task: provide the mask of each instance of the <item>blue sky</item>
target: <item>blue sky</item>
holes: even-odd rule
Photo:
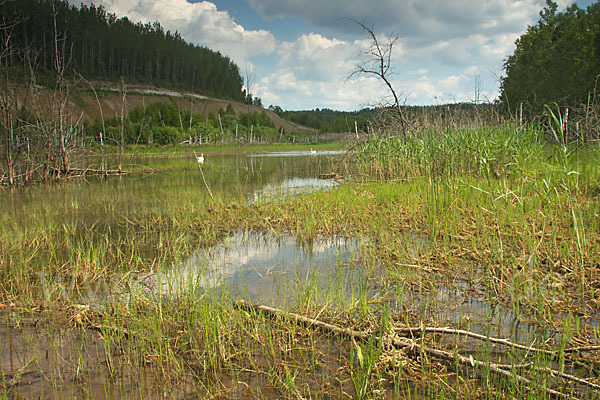
[[[372,27],[381,40],[397,37],[392,55],[393,85],[406,104],[440,104],[459,101],[473,101],[477,90],[480,100],[494,100],[497,96],[503,61],[514,49],[514,42],[528,26],[537,22],[539,12],[544,6],[545,0],[236,0],[83,0],[87,4],[94,3],[103,5],[108,11],[135,21],[159,21],[166,29],[180,32],[187,41],[217,50],[233,59],[239,66],[243,76],[250,77],[250,92],[262,99],[264,106],[276,105],[289,110],[324,108],[351,110],[384,103],[388,94],[384,85],[374,77],[358,76],[346,79],[362,59],[359,55],[370,43],[366,34],[347,18],[354,18]],[[591,4],[593,0],[582,0],[577,2],[581,8]],[[559,7],[564,8],[570,1],[558,0]],[[81,0],[68,0],[78,5]]]

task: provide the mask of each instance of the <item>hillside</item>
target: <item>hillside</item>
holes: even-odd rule
[[[253,105],[248,105],[240,102],[209,97],[189,92],[182,92],[161,88],[154,88],[135,85],[127,85],[124,110],[125,114],[138,107],[146,107],[154,103],[172,103],[182,110],[189,111],[207,116],[211,113],[217,114],[220,109],[226,109],[230,103],[236,114],[256,112],[260,113],[265,112],[277,130],[282,129],[287,132],[298,132],[309,133],[317,130],[287,121],[272,111]],[[69,92],[68,100],[66,104],[65,113],[69,114],[74,121],[81,117],[85,120],[92,122],[100,119],[102,115],[105,119],[112,118],[119,118],[121,111],[122,96],[116,84],[93,82],[98,100],[89,87],[80,85]],[[52,109],[51,104],[54,100],[55,93],[53,89],[38,87],[32,90],[22,88],[18,90],[18,103],[34,114],[38,114],[37,110],[42,110],[41,115],[47,114]]]
[[[187,42],[176,32],[165,31],[159,22],[141,24],[106,12],[105,8],[82,4],[78,7],[71,5],[65,0],[19,0],[15,1],[0,1],[0,13],[3,21],[14,21],[0,30],[0,64],[16,70],[33,67],[37,76],[36,81],[50,85],[56,74],[70,76],[80,75],[90,79],[105,81],[119,81],[123,79],[126,83],[179,88],[243,101],[246,95],[242,89],[243,81],[237,65],[230,59],[217,51]]]

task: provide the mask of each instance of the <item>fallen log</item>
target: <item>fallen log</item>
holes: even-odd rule
[[[392,337],[391,342],[395,348],[402,349],[409,355],[417,356],[422,354],[426,354],[437,359],[469,368],[487,368],[494,374],[517,381],[527,388],[533,384],[529,379],[505,369],[507,366],[491,362],[485,362],[474,359],[472,356],[468,357],[463,356],[458,353],[453,353],[421,345],[413,341],[409,341],[403,340],[397,337]],[[315,319],[310,318],[294,313],[263,305],[255,305],[242,300],[238,300],[233,304],[238,308],[246,310],[252,310],[256,312],[261,312],[267,315],[289,318],[302,323],[309,327],[314,327],[328,333],[332,333],[340,335],[356,340],[364,340],[371,339],[379,342],[384,339],[384,335],[374,335],[369,332],[354,330],[350,328],[343,328]],[[575,397],[563,393],[548,387],[540,387],[544,392],[557,398],[564,398],[575,399]]]
[[[422,333],[434,333],[454,335],[470,337],[479,340],[511,347],[529,352],[539,353],[553,356],[557,356],[559,352],[555,351],[537,348],[532,345],[528,346],[512,342],[507,339],[490,337],[482,335],[469,331],[444,327],[440,328],[432,327],[414,328],[416,327],[408,327],[404,328],[393,328],[394,333],[405,334],[418,335]]]

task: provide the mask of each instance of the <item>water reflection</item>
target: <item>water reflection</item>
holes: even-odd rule
[[[131,368],[131,363],[121,362],[121,358],[110,352],[104,340],[100,340],[101,336],[85,330],[71,329],[47,323],[41,328],[36,320],[30,320],[20,315],[17,322],[9,315],[3,316],[0,311],[0,399],[98,399],[137,398],[154,399],[175,398],[192,398],[193,390],[185,385],[172,385],[162,388],[163,380],[147,372],[142,368]]]
[[[222,244],[209,249],[200,249],[190,257],[168,271],[160,273],[151,279],[150,287],[164,295],[172,296],[184,290],[197,289],[201,291],[222,286],[235,297],[271,304],[281,301],[290,300],[302,293],[306,293],[305,289],[313,290],[319,296],[340,295],[350,297],[357,296],[361,283],[365,281],[365,272],[359,265],[359,241],[336,238],[317,240],[311,243],[299,243],[294,237],[254,233],[236,233]]]
[[[278,183],[268,183],[262,188],[255,190],[253,194],[250,197],[250,202],[255,202],[282,199],[287,197],[310,192],[317,190],[325,190],[333,188],[339,185],[339,181],[330,179],[329,180],[316,178],[298,178],[297,177],[285,179]]]
[[[63,222],[82,224],[90,226],[102,223],[108,225],[125,217],[129,218],[141,214],[161,214],[186,210],[192,212],[208,195],[194,155],[175,155],[137,156],[128,158],[124,165],[143,165],[160,173],[141,172],[120,177],[109,177],[108,181],[100,177],[90,177],[58,185],[40,185],[0,192],[0,222],[24,225],[29,224],[39,216],[46,216],[56,218]],[[215,196],[247,199],[251,202],[283,196],[289,190],[292,194],[333,187],[334,181],[319,180],[318,176],[323,173],[342,172],[341,163],[344,152],[324,151],[315,156],[304,152],[253,154],[208,154],[202,168],[208,185]]]
[[[320,151],[311,150],[307,151],[301,151],[279,152],[271,152],[267,153],[251,154],[247,156],[251,158],[274,157],[286,157],[309,156],[322,156],[341,155],[346,154],[346,151]]]

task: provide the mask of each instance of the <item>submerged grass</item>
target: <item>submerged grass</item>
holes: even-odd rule
[[[59,203],[32,203],[0,216],[0,303],[13,305],[13,317],[29,311],[66,315],[66,326],[94,328],[103,340],[105,359],[100,366],[108,381],[123,378],[132,366],[144,370],[130,379],[177,397],[193,395],[217,398],[344,398],[548,398],[545,388],[552,386],[579,398],[599,398],[598,392],[580,385],[556,383],[548,367],[598,383],[599,359],[597,349],[574,356],[568,348],[597,344],[600,294],[600,152],[591,145],[559,143],[550,146],[539,128],[507,126],[439,132],[424,132],[400,138],[374,139],[356,148],[357,162],[347,170],[360,180],[331,190],[249,204],[246,198],[236,193],[209,198],[197,181],[181,183],[168,175],[162,185],[125,194],[109,182],[94,188],[87,199],[67,188],[57,187],[28,189],[31,196],[43,195],[45,191],[66,191]],[[318,332],[292,318],[276,318],[236,307],[228,290],[205,290],[197,279],[185,281],[182,288],[160,295],[134,285],[130,277],[165,270],[200,247],[212,246],[236,231],[291,233],[305,244],[331,235],[359,239],[371,282],[348,298],[325,292],[310,278],[300,285],[284,285],[278,302],[291,311],[380,336],[399,326],[450,326],[474,330],[488,336],[497,332],[532,346],[558,351],[556,358],[537,354],[532,358],[515,349],[499,349],[490,342],[472,342],[423,332],[412,339],[417,343],[470,354],[489,363],[507,364],[512,372],[526,371],[531,385],[495,375],[489,367],[467,370],[462,366],[435,362],[423,353],[417,358],[380,340],[354,341]],[[212,184],[227,175],[227,168],[206,171]],[[514,318],[507,333],[498,318]],[[482,316],[463,307],[469,301]],[[519,324],[532,327],[525,338]],[[5,398],[13,390],[3,382]],[[77,308],[76,304],[97,304],[91,308]]]

